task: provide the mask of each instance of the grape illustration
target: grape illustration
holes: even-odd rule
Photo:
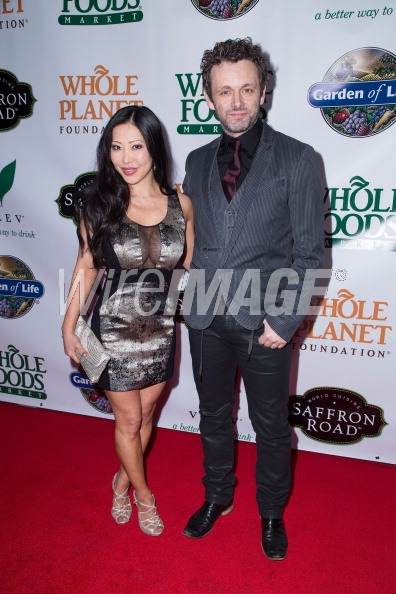
[[[373,113],[374,124],[378,123],[378,122],[380,119],[389,108],[388,106],[384,105],[383,105],[376,108]]]
[[[107,414],[111,414],[113,413],[110,402],[108,400],[104,392],[101,388],[90,389],[84,388],[81,391],[85,399],[92,407],[101,412]]]
[[[363,110],[357,109],[344,121],[343,125],[346,131],[352,135],[356,135],[361,125],[367,126],[367,115]]]
[[[223,10],[222,14],[222,18],[226,18],[227,19],[232,17],[233,15],[234,17],[234,12],[232,8],[230,6],[226,6]]]

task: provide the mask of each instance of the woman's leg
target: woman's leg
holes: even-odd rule
[[[119,493],[123,493],[130,483],[133,485],[137,499],[141,502],[147,504],[152,504],[152,495],[145,478],[143,455],[149,441],[152,430],[152,421],[156,403],[164,386],[164,382],[141,390],[125,392],[115,392],[107,391],[106,394],[110,402],[115,418],[115,446],[121,465],[115,484],[115,490]]]

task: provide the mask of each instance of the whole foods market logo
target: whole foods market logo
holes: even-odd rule
[[[24,262],[12,256],[0,256],[0,318],[9,319],[15,319],[24,315],[30,311],[36,301],[42,297],[44,293],[44,285],[39,281],[35,280],[33,273]]]
[[[9,345],[6,350],[0,351],[0,393],[18,396],[22,396],[44,400],[48,397],[45,392],[44,379],[47,370],[43,368],[44,358],[21,353],[18,348],[13,345]]]
[[[369,181],[360,176],[353,176],[345,187],[326,187],[324,199],[326,209],[325,216],[325,247],[331,248],[336,246],[341,248],[389,251],[396,251],[396,188],[389,190],[371,187]]]
[[[36,100],[33,95],[31,86],[26,83],[19,82],[14,74],[6,70],[0,70],[0,132],[10,130],[16,127],[22,118],[27,118],[32,115],[33,105]]]
[[[72,372],[70,375],[70,381],[74,387],[79,388],[86,402],[96,410],[99,412],[106,414],[113,414],[113,412],[110,403],[107,398],[104,390],[91,384],[88,378],[84,373],[78,372]]]
[[[318,387],[308,391],[302,396],[291,396],[289,403],[289,420],[292,426],[301,428],[304,435],[318,441],[340,445],[349,445],[359,442],[365,437],[378,437],[386,423],[383,417],[384,410],[379,407],[370,404],[357,392],[334,387]]]
[[[214,111],[210,109],[205,100],[202,85],[202,73],[175,73],[182,97],[180,103],[181,107],[180,112],[180,123],[176,130],[180,134],[222,134],[222,127]],[[264,107],[267,103],[267,97],[273,94],[273,72],[269,71],[269,80],[266,88]],[[261,112],[261,116],[264,120],[266,116],[266,110],[262,105]]]
[[[228,20],[237,18],[242,16],[253,8],[257,4],[259,0],[191,0],[192,4],[205,16],[212,19],[223,20]]]
[[[319,108],[327,124],[336,132],[348,137],[360,138],[374,135],[386,130],[395,122],[396,114],[396,56],[388,51],[378,48],[366,47],[350,51],[339,58],[325,74],[323,82],[312,85],[308,92],[308,101],[312,107]]]
[[[73,184],[64,186],[61,189],[58,197],[55,202],[58,204],[59,213],[62,217],[70,219],[76,224],[75,213],[76,215],[76,208],[80,207],[81,205],[82,194],[87,187],[93,183],[95,175],[95,172],[88,172],[77,177]]]
[[[61,4],[62,6],[61,13],[58,19],[59,25],[105,25],[130,23],[142,21],[143,17],[143,13],[140,7],[140,0],[62,0]]]

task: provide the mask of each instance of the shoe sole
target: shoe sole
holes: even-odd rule
[[[214,523],[213,526],[204,534],[200,536],[195,536],[190,533],[187,531],[183,530],[182,534],[189,538],[197,540],[201,538],[203,538],[207,535],[213,530],[214,526]],[[234,508],[234,503],[232,503],[229,507],[220,514],[221,516],[225,516],[232,512]]]
[[[286,552],[285,555],[281,557],[282,556],[276,557],[269,557],[266,553],[264,549],[264,547],[262,543],[261,542],[261,546],[264,554],[267,559],[274,561],[281,561],[285,559],[286,555]]]

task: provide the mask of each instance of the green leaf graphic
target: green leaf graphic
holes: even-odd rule
[[[4,167],[0,172],[0,206],[2,206],[3,199],[6,194],[12,187],[14,180],[16,165],[16,160],[15,160]]]

